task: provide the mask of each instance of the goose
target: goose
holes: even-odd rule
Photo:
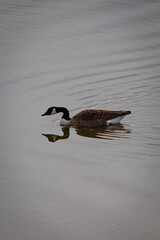
[[[59,113],[63,113],[63,114],[60,120],[60,125],[63,126],[68,126],[87,127],[103,127],[105,126],[119,123],[125,116],[131,114],[131,111],[125,111],[119,110],[121,111],[100,110],[92,109],[82,111],[77,114],[71,118],[70,119],[70,115],[68,109],[64,107],[56,107],[55,106],[48,108],[47,111],[43,114],[40,116],[44,116],[53,115]]]

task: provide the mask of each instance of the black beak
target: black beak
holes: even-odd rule
[[[44,116],[48,115],[46,111],[45,113],[40,116]]]

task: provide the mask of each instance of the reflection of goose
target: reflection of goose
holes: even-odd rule
[[[76,128],[76,133],[81,136],[86,137],[94,138],[105,139],[112,140],[116,138],[127,138],[126,134],[131,132],[131,130],[127,129],[124,128],[122,124],[118,124],[113,126],[113,125],[108,127],[90,128],[86,128],[82,127]]]
[[[51,142],[56,142],[56,141],[65,139],[69,138],[70,132],[69,133],[69,128],[68,127],[64,127],[62,128],[63,134],[63,136],[61,136],[53,134],[41,134],[49,139],[47,140]]]
[[[69,116],[69,110],[63,107],[50,107],[45,113],[40,116],[42,116],[53,115],[57,113],[62,112],[63,113],[62,117],[60,121],[60,124],[64,126],[73,126],[92,127],[100,127],[118,123],[123,119],[125,115],[127,115],[131,113],[131,111],[119,111],[99,110],[92,110],[94,109],[86,110],[82,111],[71,118]]]
[[[124,128],[122,124],[118,124],[120,125],[113,125],[107,128],[107,127],[92,128],[78,127],[75,128],[77,134],[84,137],[95,138],[110,140],[112,140],[116,138],[127,138],[126,134],[130,133],[132,131]],[[69,138],[70,133],[69,132],[70,127],[62,127],[63,135],[64,136],[61,136],[53,134],[41,134],[49,139],[47,140],[51,142],[56,142],[56,141]]]

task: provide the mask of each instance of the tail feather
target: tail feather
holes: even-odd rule
[[[131,111],[125,111],[121,113],[120,116],[123,116],[131,114]]]

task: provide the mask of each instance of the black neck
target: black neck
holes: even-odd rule
[[[61,107],[56,107],[56,111],[57,113],[62,112],[63,113],[62,118],[67,119],[65,120],[70,120],[71,118],[69,116],[69,112],[67,108]]]

